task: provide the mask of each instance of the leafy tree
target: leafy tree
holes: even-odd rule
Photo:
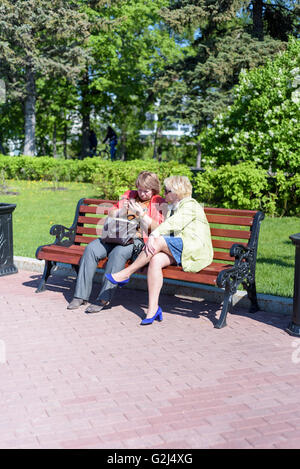
[[[296,36],[299,32],[299,18],[300,8],[298,0],[265,0],[267,1],[259,0],[254,0],[248,2],[247,9],[251,14],[253,21],[253,25],[252,30],[253,36],[258,38],[259,40],[263,40],[265,33],[276,39],[287,42],[290,34]]]
[[[119,144],[122,158],[125,158],[129,150],[135,146],[134,141],[138,140],[138,131],[142,126],[145,119],[145,114],[156,98],[151,87],[156,75],[162,72],[167,64],[176,60],[181,53],[179,48],[167,29],[162,23],[159,13],[162,7],[168,4],[167,0],[129,0],[113,2],[103,5],[96,5],[89,13],[95,22],[97,18],[101,18],[103,26],[101,30],[97,29],[93,30],[89,41],[89,45],[94,61],[87,70],[81,81],[80,86],[82,97],[82,108],[81,113],[86,122],[85,128],[89,129],[92,110],[96,115],[101,114],[102,120],[109,124],[113,123],[117,126],[119,133]]]
[[[162,97],[161,106],[161,113],[170,116],[175,120],[193,123],[195,136],[194,140],[198,147],[198,155],[202,155],[199,137],[200,133],[206,126],[211,125],[215,116],[226,109],[232,102],[232,88],[238,81],[240,71],[263,65],[268,59],[286,48],[286,43],[280,39],[288,33],[296,33],[296,7],[293,2],[289,2],[289,8],[283,6],[282,0],[270,1],[254,0],[250,1],[242,0],[217,1],[205,0],[179,0],[170,2],[170,8],[163,10],[164,18],[177,35],[182,34],[192,42],[192,53],[187,54],[184,58],[168,68],[164,77],[158,79],[156,84],[161,90]],[[290,23],[285,23],[280,34],[273,26],[274,15],[269,13],[276,11],[279,15],[291,18]]]
[[[24,124],[25,128],[24,153],[33,156],[36,151],[35,145],[36,109],[37,91],[36,82],[41,76],[45,80],[51,81],[54,77],[63,76],[70,80],[75,80],[82,67],[88,51],[82,44],[87,39],[89,23],[85,14],[80,11],[80,5],[72,0],[17,0],[13,1],[3,0],[0,6],[0,51],[2,58],[0,65],[0,73],[6,82],[8,93],[12,100],[21,100],[24,106]]]
[[[37,120],[36,137],[37,155],[52,155],[55,157],[62,156],[67,159],[70,155],[67,148],[67,143],[71,135],[71,130],[78,115],[77,109],[78,107],[78,93],[75,85],[64,77],[50,82],[40,78],[36,83],[38,99],[36,105],[36,116]]]
[[[234,90],[234,100],[232,106],[227,112],[220,115],[214,120],[214,127],[207,130],[202,141],[206,157],[213,160],[219,165],[228,162],[235,164],[244,161],[254,161],[258,166],[275,171],[282,170],[288,173],[297,173],[300,169],[300,145],[299,141],[300,127],[300,42],[291,38],[287,50],[276,57],[273,61],[269,60],[266,65],[241,73],[239,83]]]

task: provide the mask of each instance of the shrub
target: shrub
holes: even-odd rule
[[[270,215],[296,215],[300,213],[299,207],[300,193],[299,184],[300,180],[300,176],[296,175],[290,178],[286,177],[283,172],[278,172],[272,179],[265,170],[256,167],[254,163],[247,162],[232,166],[228,164],[220,167],[216,170],[211,168],[195,177],[193,184],[196,198],[200,201],[212,206],[241,209],[260,210]]]
[[[0,171],[5,170],[5,177],[9,179],[34,180],[65,181],[70,181],[85,182],[92,183],[95,173],[103,171],[112,164],[111,162],[95,158],[87,158],[83,160],[73,160],[55,159],[52,157],[41,157],[37,158],[25,156],[15,157],[0,155]]]
[[[120,161],[101,160],[100,158],[87,158],[83,160],[71,160],[55,159],[51,157],[43,157],[35,158],[26,156],[14,157],[0,155],[0,172],[8,179],[35,180],[62,181],[94,183],[95,189],[98,196],[108,198],[116,198],[126,190],[135,187],[135,181],[139,171],[146,170],[157,172],[162,183],[167,176],[179,174],[186,175],[192,179],[192,174],[188,167],[172,161],[161,163],[154,159],[144,160]]]
[[[192,174],[190,170],[187,166],[179,164],[175,162],[160,162],[153,160],[133,160],[126,162],[121,162],[119,161],[110,163],[109,167],[98,170],[93,179],[95,189],[97,196],[112,199],[117,198],[129,188],[135,188],[135,182],[138,175],[143,169],[157,173],[162,184],[165,178],[171,175],[185,175],[192,179]]]
[[[279,216],[288,215],[300,215],[300,174],[288,178],[283,171],[279,171],[271,178],[264,169],[256,167],[253,162],[246,162],[236,165],[227,164],[216,169],[210,168],[194,177],[188,166],[173,161],[167,162],[159,162],[153,159],[145,160],[117,161],[113,162],[96,158],[87,158],[83,161],[73,160],[57,160],[50,157],[14,157],[0,155],[0,174],[7,179],[62,181],[69,181],[94,183],[95,196],[116,200],[126,189],[135,187],[135,181],[140,171],[145,170],[156,172],[161,182],[170,175],[185,175],[189,177],[193,185],[195,198],[201,202],[214,206],[245,209],[262,209],[266,214]]]

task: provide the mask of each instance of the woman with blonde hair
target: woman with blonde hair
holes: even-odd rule
[[[147,171],[142,171],[138,176],[136,180],[136,186],[137,190],[129,190],[125,192],[110,213],[110,217],[121,217],[134,216],[139,219],[140,227],[138,235],[142,243],[147,243],[149,233],[156,228],[164,219],[164,209],[166,205],[165,200],[159,195],[160,189],[160,183],[158,177],[155,173]],[[76,309],[87,303],[91,293],[93,278],[96,271],[99,260],[109,257],[105,267],[105,273],[111,274],[124,268],[127,261],[132,257],[134,250],[134,243],[123,245],[111,243],[98,238],[87,245],[81,259],[79,271],[73,300],[68,305],[67,309]],[[99,294],[97,298],[97,304],[91,304],[86,308],[86,313],[97,313],[105,307],[108,307],[112,300],[117,285],[113,284],[104,277],[104,280]]]
[[[159,305],[159,297],[163,282],[163,276],[162,269],[172,264],[181,265],[184,271],[197,272],[210,264],[213,258],[213,251],[211,239],[210,228],[202,206],[192,197],[192,186],[188,178],[184,176],[172,176],[164,180],[165,199],[169,206],[169,210],[166,220],[157,227],[150,235],[143,250],[135,261],[126,268],[117,273],[105,275],[114,284],[123,285],[129,282],[131,275],[149,263],[147,276],[148,290],[149,295],[147,316],[140,325],[152,324],[154,320],[162,321],[162,311]]]

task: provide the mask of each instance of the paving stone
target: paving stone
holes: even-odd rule
[[[198,301],[176,296],[162,295],[160,301],[164,314],[164,321],[148,327],[139,327],[147,304],[147,293],[139,290],[119,289],[110,309],[94,315],[84,314],[84,307],[73,311],[65,309],[74,292],[74,279],[50,277],[47,290],[39,295],[34,292],[42,274],[20,270],[17,274],[0,277],[0,395],[1,403],[0,430],[0,448],[78,449],[99,448],[183,448],[300,448],[300,362],[295,359],[300,340],[289,336],[284,330],[291,318],[280,314],[261,311],[252,315],[237,307],[228,317],[228,326],[220,330],[214,328],[215,319],[220,313],[220,306],[202,299]],[[91,297],[95,299],[100,285],[95,285]]]

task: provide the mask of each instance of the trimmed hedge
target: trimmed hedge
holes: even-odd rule
[[[100,171],[104,171],[106,167],[110,166],[111,162],[93,158],[87,158],[84,160],[73,160],[55,159],[51,157],[30,157],[26,156],[14,157],[0,155],[0,174],[3,170],[6,178],[10,179],[33,180],[47,180],[87,182],[93,182],[94,174]]]
[[[99,197],[110,198],[116,198],[130,187],[135,187],[135,181],[140,171],[145,170],[153,171],[157,173],[161,182],[168,176],[178,174],[187,176],[192,180],[192,173],[188,166],[173,161],[169,162],[160,162],[151,159],[147,160],[113,161],[103,160],[96,158],[87,158],[83,160],[73,160],[55,159],[51,157],[30,157],[26,156],[16,157],[6,156],[0,155],[0,172],[6,179],[36,180],[40,180],[78,182],[93,183],[96,191]]]
[[[93,183],[98,197],[113,199],[117,198],[127,189],[135,186],[135,181],[140,171],[145,170],[156,172],[161,182],[170,175],[187,175],[193,183],[194,195],[199,201],[212,206],[249,209],[259,209],[272,216],[300,215],[300,174],[289,178],[282,171],[278,171],[275,176],[270,177],[264,169],[257,168],[253,162],[248,162],[232,166],[228,164],[215,169],[209,167],[205,171],[194,176],[188,166],[173,161],[167,162],[160,162],[151,159],[147,160],[115,161],[103,160],[96,158],[87,158],[83,160],[71,160],[55,159],[51,157],[14,157],[0,155],[0,175],[8,179],[67,181]]]
[[[160,163],[154,160],[132,160],[134,161],[122,162],[113,162],[107,167],[105,171],[97,172],[93,179],[93,180],[97,194],[109,199],[118,197],[122,194],[129,188],[134,188],[136,179],[139,173],[143,170],[156,172],[162,184],[165,178],[171,175],[185,175],[192,181],[192,173],[188,167],[173,161],[171,162],[162,162]]]

